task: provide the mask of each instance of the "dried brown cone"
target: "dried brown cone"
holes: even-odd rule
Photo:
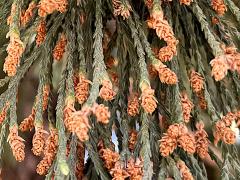
[[[67,40],[64,34],[63,35],[62,33],[60,38],[56,44],[53,50],[53,58],[58,61],[60,61],[62,58],[65,51],[65,48],[67,44]]]
[[[109,121],[110,115],[111,115],[109,111],[109,108],[103,105],[104,104],[97,105],[99,104],[95,104],[93,107],[93,113],[94,113],[96,117],[98,122],[100,122],[104,124],[107,124]]]
[[[76,178],[80,180],[83,179],[84,175],[84,171],[83,173],[84,167],[84,162],[78,160],[76,163],[75,168],[75,172]]]
[[[208,135],[206,131],[204,129],[204,123],[202,122],[200,122],[196,124],[197,131],[195,133],[196,148],[196,152],[199,156],[199,157],[203,159],[209,156],[208,152],[208,148],[209,144]]]
[[[107,71],[110,78],[113,83],[113,85],[117,86],[118,88],[119,80],[119,75],[117,74],[118,73],[113,70],[109,70]]]
[[[189,169],[186,165],[182,160],[180,160],[177,162],[177,166],[180,172],[182,179],[183,180],[194,180],[194,179]]]
[[[196,149],[196,145],[195,141],[194,136],[188,133],[182,135],[178,138],[177,142],[178,140],[178,146],[182,148],[183,148],[183,150],[189,153],[190,154],[191,154],[195,153]]]
[[[201,92],[204,88],[204,79],[201,75],[201,74],[193,70],[192,69],[190,76],[190,81],[193,92],[197,93]]]
[[[108,58],[107,57],[106,63],[106,67],[109,69],[113,68],[118,66],[118,59],[111,56]]]
[[[77,179],[82,179],[84,175],[84,171],[83,173],[84,168],[84,164],[85,150],[83,143],[79,143],[77,146],[77,160],[75,170],[75,172]]]
[[[193,0],[192,0],[179,0],[181,5],[183,4],[186,5],[190,5],[192,1],[193,3]]]
[[[64,13],[67,9],[68,1],[66,0],[57,0],[59,1],[53,0],[41,0],[39,3],[39,8],[38,13],[40,17],[46,17],[47,15],[52,13],[57,10],[58,11],[62,13]]]
[[[111,176],[112,174],[112,180],[125,180],[128,176],[129,178],[129,175],[122,165],[120,161],[119,161],[115,163],[114,168],[113,167],[110,171]]]
[[[102,45],[103,43],[102,47],[103,45],[103,49],[104,55],[106,53],[108,49],[108,45],[111,40],[112,35],[110,31],[106,28],[103,35],[103,41]],[[107,65],[106,63],[107,68],[112,68],[108,66]],[[113,59],[115,58],[109,57]]]
[[[32,110],[32,113],[20,123],[19,130],[23,132],[27,131],[31,131],[34,127],[35,114],[36,114],[34,107]]]
[[[212,60],[210,63],[212,67],[212,71],[211,73],[215,80],[218,81],[222,80],[227,74],[229,69],[230,69],[229,65],[226,59],[226,56],[224,55],[220,56],[219,56]]]
[[[75,108],[74,107],[75,100],[73,99],[75,98],[69,97],[67,98],[66,99],[66,104],[64,110],[64,123],[68,131],[73,132],[74,132],[74,128],[75,122],[74,124],[73,118],[72,116],[74,112],[76,112]]]
[[[35,2],[33,0],[29,5],[27,9],[27,10],[22,12],[20,20],[21,20],[21,24],[22,26],[26,26],[27,23],[32,19],[33,15],[33,11],[36,7],[37,6]]]
[[[134,161],[135,160],[131,158],[128,162],[127,165],[127,171],[130,176],[130,179],[133,180],[142,180],[143,176],[143,163],[139,158]]]
[[[41,20],[37,28],[37,32],[36,41],[37,46],[40,46],[44,41],[45,40],[47,31],[46,26],[46,22],[45,20]]]
[[[146,0],[145,3],[149,10],[150,9],[151,9],[153,5],[153,0]]]
[[[73,122],[73,130],[75,134],[76,134],[80,141],[84,142],[85,141],[89,139],[88,132],[91,127],[89,123],[88,117],[91,112],[91,110],[90,109],[86,107],[87,108],[82,108],[82,110],[81,111],[77,111],[72,114]]]
[[[111,82],[107,80],[103,80],[102,82],[102,86],[99,93],[99,96],[106,101],[109,101],[114,99],[114,96],[117,94],[113,91],[113,87]]]
[[[175,73],[165,66],[160,66],[157,70],[159,74],[159,78],[162,83],[165,83],[171,85],[176,84],[178,81],[178,79]]]
[[[68,140],[66,144],[66,154],[65,152],[67,158],[68,157],[69,157],[70,152],[71,148],[70,145],[70,141]]]
[[[76,100],[77,100],[79,104],[83,104],[87,99],[89,95],[89,84],[91,83],[85,76],[85,75],[80,74],[78,80],[78,82],[75,87],[75,94]]]
[[[3,108],[0,114],[0,123],[1,125],[6,118],[8,108],[9,104],[7,103]]]
[[[57,130],[53,128],[51,128],[50,131],[50,136],[49,134],[48,138],[46,142],[46,145],[44,149],[44,156],[43,158],[37,166],[37,168],[36,170],[39,175],[45,175],[47,173],[53,162],[57,152],[58,142],[58,137]]]
[[[224,0],[212,0],[211,2],[212,8],[216,11],[218,15],[224,15],[227,10],[227,8],[224,2]]]
[[[127,109],[128,115],[133,117],[139,114],[139,108],[140,104],[139,106],[138,94],[136,93],[131,93],[129,97],[128,98],[128,105]]]
[[[24,142],[24,138],[23,140],[19,135],[18,137],[18,129],[16,125],[15,125],[11,127],[10,128],[10,132],[8,137],[8,141],[12,150],[13,156],[15,157],[16,161],[20,162],[24,160],[25,156],[25,154],[24,150],[25,146],[23,142]]]
[[[169,134],[165,133],[160,141],[160,152],[163,157],[166,157],[173,153],[173,152],[177,147],[177,138],[173,137],[172,138]]]
[[[189,99],[186,93],[182,93],[181,96],[181,102],[183,114],[183,118],[185,123],[188,123],[190,121],[191,115],[192,114],[190,114],[193,107],[193,104]]]
[[[45,141],[45,137],[44,137],[47,133],[44,129],[43,131],[43,127],[41,126],[39,127],[35,127],[35,133],[33,137],[32,144],[33,144],[32,151],[34,155],[39,156],[40,156],[44,149]]]
[[[146,112],[149,113],[153,113],[155,110],[157,106],[157,101],[155,97],[154,96],[154,91],[155,90],[151,89],[152,88],[148,86],[148,87],[143,89],[141,96],[141,105]]]
[[[200,108],[204,110],[207,109],[207,102],[205,98],[204,91],[201,91],[196,94],[198,98],[198,101]]]
[[[4,65],[3,68],[4,72],[6,72],[8,76],[13,76],[15,75],[17,71],[17,69],[18,65],[19,67],[20,59],[24,51],[24,47],[23,43],[18,36],[13,35],[13,36],[10,37],[10,42],[6,50],[7,50],[8,55],[5,59]]]
[[[129,139],[128,146],[131,152],[132,151],[133,151],[137,141],[137,136],[138,134],[136,130],[131,130],[129,134]]]
[[[108,169],[109,170],[113,169],[116,162],[119,161],[120,157],[118,153],[111,150],[112,149],[107,148],[105,149],[101,149],[99,152],[100,156],[102,159],[104,163],[104,167]]]
[[[150,78],[156,78],[154,77],[158,76],[158,72],[155,67],[151,64],[148,66],[148,71]]]

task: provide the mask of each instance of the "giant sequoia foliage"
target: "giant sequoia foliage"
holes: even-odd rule
[[[3,144],[9,144],[16,161],[25,161],[25,142],[19,132],[34,131],[32,142],[32,154],[42,157],[35,170],[38,174],[45,175],[47,179],[102,179],[129,180],[151,179],[200,180],[208,178],[205,166],[206,161],[213,161],[221,171],[221,178],[225,180],[240,178],[240,162],[237,144],[240,119],[240,52],[240,2],[231,0],[35,0],[0,0],[0,16],[1,56],[4,63],[3,70],[6,74],[0,81],[0,86],[5,90],[0,96],[0,121],[1,125],[0,142],[0,155],[3,155]],[[17,117],[19,87],[29,69],[34,66],[39,69],[39,84],[31,114],[23,120]],[[53,76],[61,76],[61,81],[57,81]],[[63,68],[55,68],[59,62]],[[57,98],[57,104],[52,100]],[[211,127],[206,131],[206,126]]]

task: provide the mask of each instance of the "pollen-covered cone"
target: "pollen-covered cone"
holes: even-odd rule
[[[163,12],[158,10],[154,10],[152,13],[151,17],[148,21],[148,26],[151,28],[156,30],[156,33],[159,38],[162,39],[166,42],[167,46],[163,47],[159,50],[159,59],[163,62],[170,61],[177,52],[176,49],[178,42],[174,36],[172,29],[168,23],[163,17]]]
[[[3,68],[4,72],[5,72],[9,75],[7,76],[14,76],[16,74],[17,68],[20,62],[20,59],[24,51],[24,48],[23,43],[18,36],[14,36],[14,35],[10,37],[10,42],[7,48],[7,51],[8,55],[5,60]]]
[[[47,159],[44,157],[39,163],[37,166],[36,172],[40,175],[46,175],[48,171],[48,170],[50,167],[50,165]]]
[[[204,79],[201,75],[201,74],[193,70],[192,69],[190,76],[190,81],[193,92],[197,93],[203,90],[204,88]]]
[[[84,76],[86,75],[81,75],[83,74],[79,75],[78,82],[75,87],[75,96],[79,104],[83,104],[87,99],[89,95],[89,85],[91,82]]]
[[[193,107],[193,103],[190,101],[186,93],[182,93],[181,96],[181,102],[183,114],[183,118],[186,124],[187,123],[190,121],[191,115],[192,114],[190,114]]]
[[[194,180],[194,179],[189,169],[186,165],[182,160],[180,160],[177,162],[177,166],[180,172],[182,179],[183,180]]]
[[[213,9],[217,12],[218,15],[224,15],[227,10],[227,8],[224,2],[224,0],[211,0],[211,4]]]
[[[32,144],[33,144],[32,151],[34,155],[39,156],[40,156],[43,151],[45,142],[45,135],[48,134],[47,131],[43,130],[43,127],[41,126],[39,127],[35,127],[35,133],[33,137]]]
[[[177,138],[169,136],[166,132],[166,135],[165,133],[160,141],[160,152],[163,157],[167,157],[168,156],[176,149],[177,145]]]
[[[171,125],[170,125],[167,130],[167,134],[172,137],[174,138],[178,138],[184,134],[186,134],[188,130],[187,129],[187,128],[184,124],[180,123],[181,124],[175,123]]]
[[[175,73],[165,66],[160,66],[157,70],[159,74],[159,78],[162,83],[165,83],[171,85],[176,84],[178,81],[178,79]]]
[[[113,12],[115,16],[121,15],[123,18],[124,19],[128,19],[130,15],[130,13],[132,10],[132,9],[129,3],[127,2],[124,3],[124,4],[119,0],[112,0],[112,1],[114,12]]]
[[[237,118],[235,113],[229,112],[223,117],[222,118],[223,123],[224,122],[226,126],[230,127],[233,121],[235,121]]]
[[[196,124],[197,131],[195,133],[196,148],[196,152],[199,156],[199,157],[203,159],[207,157],[208,156],[209,156],[208,152],[208,148],[209,144],[208,135],[206,131],[204,130],[204,126],[203,122],[200,122]]]
[[[40,46],[44,41],[46,37],[47,30],[46,28],[46,24],[45,20],[41,20],[37,28],[36,42],[37,46]]]
[[[21,19],[20,17],[21,23],[22,26],[26,26],[26,24],[30,21],[33,16],[33,11],[36,7],[36,4],[33,0],[29,5],[26,11],[24,12],[22,12]]]
[[[129,178],[129,175],[126,170],[123,169],[123,166],[122,166],[120,161],[119,161],[115,163],[114,168],[113,167],[110,171],[111,176],[112,174],[112,180],[125,180],[128,176]]]
[[[56,44],[56,45],[53,50],[53,58],[58,61],[60,61],[62,58],[64,54],[66,45],[67,45],[67,40],[64,34],[63,35],[62,33],[60,38]]]
[[[149,113],[153,113],[157,106],[157,101],[155,97],[154,96],[154,91],[155,90],[151,89],[151,87],[149,87],[145,88],[142,92],[141,97],[141,105],[146,112]]]
[[[16,125],[15,125],[11,127],[10,128],[10,132],[8,137],[8,141],[12,150],[13,156],[15,157],[16,161],[20,161],[19,162],[23,161],[25,157],[25,153],[24,150],[25,146],[23,142],[24,142],[24,138],[23,140],[19,135],[18,137],[18,129]]]
[[[44,156],[42,160],[41,160],[37,166],[37,170],[36,168],[37,173],[41,175],[45,175],[47,173],[53,162],[56,154],[57,153],[58,141],[58,137],[57,130],[53,128],[50,129],[50,134],[47,139],[45,148],[44,149]]]
[[[100,88],[99,96],[103,99],[107,101],[113,100],[113,99],[116,94],[113,90],[113,87],[111,82],[107,80],[103,80],[101,90]]]
[[[227,144],[235,144],[236,142],[236,133],[231,129],[227,127],[225,129],[224,127],[224,132],[222,138],[223,141]]]
[[[103,105],[104,104],[97,105],[99,104],[95,104],[93,107],[93,109],[92,109],[94,114],[95,114],[96,117],[98,122],[100,122],[104,124],[107,124],[109,121],[110,115],[111,115],[109,111],[109,108]]]
[[[137,157],[136,161],[132,158],[130,159],[129,159],[127,164],[127,168],[126,168],[131,180],[142,180],[143,176],[143,161],[142,161],[138,158]]]
[[[109,170],[113,169],[116,162],[119,161],[120,157],[118,153],[111,150],[112,149],[106,148],[108,149],[100,149],[99,153],[104,163],[104,167],[105,167]]]
[[[139,113],[139,108],[140,104],[139,106],[138,94],[136,93],[131,93],[129,97],[128,98],[128,107],[127,109],[128,115],[133,117],[134,116],[138,115]]]
[[[178,146],[182,148],[184,149],[182,150],[184,150],[190,154],[191,154],[195,153],[196,149],[196,145],[194,136],[188,133],[182,135],[178,138],[177,142],[178,140]]]
[[[39,9],[38,13],[40,17],[44,17],[47,16],[47,15],[52,13],[57,10],[58,11],[62,13],[66,11],[67,10],[67,6],[68,2],[67,0],[40,0],[39,5]]]
[[[231,72],[232,71],[237,71],[240,75],[240,54],[238,51],[237,53],[237,48],[234,46],[230,46],[228,47],[223,47],[223,48],[225,52],[227,57],[228,57],[227,61],[228,59],[228,64],[229,64]]]
[[[82,108],[82,110],[81,111],[77,111],[72,114],[73,122],[73,131],[77,136],[79,139],[79,140],[83,142],[89,139],[88,132],[91,127],[89,123],[88,116],[91,112],[91,110],[90,109],[86,107],[87,108]]]
[[[32,110],[32,113],[20,123],[19,130],[23,132],[27,131],[31,131],[34,127],[35,114],[36,114],[34,107]]]
[[[222,80],[227,74],[228,71],[230,67],[229,66],[227,61],[227,57],[224,55],[220,56],[219,56],[212,60],[210,63],[212,67],[212,71],[211,73],[215,80],[218,81]]]
[[[214,139],[214,144],[217,145],[217,143],[218,143],[220,139],[222,139],[224,132],[224,131],[226,127],[225,123],[222,121],[220,120],[216,122],[214,132],[213,131]]]

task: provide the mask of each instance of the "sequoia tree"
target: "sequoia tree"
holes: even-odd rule
[[[21,162],[25,160],[25,141],[22,137],[28,131],[33,131],[32,146],[32,153],[41,159],[35,168],[37,173],[48,179],[83,179],[146,180],[150,179],[169,180],[198,180],[209,179],[206,166],[207,160],[217,165],[221,173],[221,178],[225,180],[240,178],[240,162],[237,144],[240,121],[240,42],[240,3],[236,0],[0,0],[0,43],[4,77],[0,81],[2,92],[0,96],[0,121],[1,125],[0,142],[0,154],[2,159],[5,144],[11,148],[12,154],[16,161]],[[38,69],[38,90],[29,116],[22,120],[17,115],[18,108],[24,103],[19,103],[19,87],[31,67]],[[61,63],[61,68],[54,66]],[[60,81],[53,77],[61,77]]]

